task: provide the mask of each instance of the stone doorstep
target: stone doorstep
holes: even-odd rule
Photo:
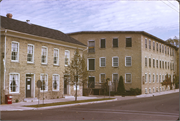
[[[39,100],[36,98],[26,98],[25,97],[24,102],[35,102]]]

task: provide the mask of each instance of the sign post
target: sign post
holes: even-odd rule
[[[39,80],[37,81],[38,93],[38,108],[39,106],[39,91],[42,85],[42,84],[41,80]]]

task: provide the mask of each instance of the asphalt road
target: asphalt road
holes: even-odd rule
[[[110,102],[85,105],[74,106],[68,107],[51,109],[45,110],[23,111],[15,111],[1,112],[1,116],[2,120],[174,120],[174,121],[178,119],[179,115],[179,93],[172,93],[174,94],[169,94],[165,95],[152,97],[133,99],[129,100],[117,101]]]

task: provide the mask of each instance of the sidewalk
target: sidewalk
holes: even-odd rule
[[[119,100],[128,100],[138,98],[150,97],[154,95],[155,96],[167,94],[179,92],[179,89],[175,89],[177,90],[173,90],[160,92],[149,94],[144,94],[136,96],[124,96],[126,97],[118,96],[111,96],[110,97],[114,98],[117,98],[113,100],[97,101],[91,102],[79,103],[73,104],[61,105],[45,107],[36,108],[30,107],[24,107],[22,106],[29,105],[34,105],[38,104],[38,101],[32,102],[23,102],[8,104],[4,104],[0,105],[0,111],[15,111],[32,110],[40,110],[56,108],[63,107],[79,105],[84,105],[88,104],[97,103],[107,102]],[[44,100],[45,105],[47,103],[64,102],[69,101],[73,101],[76,99],[72,96],[67,97],[58,99],[54,99]],[[91,95],[89,96],[83,96],[77,97],[77,100],[81,100],[96,99],[105,98],[109,98],[109,97],[109,96],[97,95]],[[39,100],[39,104],[43,104],[43,100]]]

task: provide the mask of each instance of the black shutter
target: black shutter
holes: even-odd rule
[[[130,38],[126,38],[126,47],[132,47],[132,39]]]
[[[105,48],[105,39],[101,39],[101,48]]]
[[[94,59],[89,59],[89,70],[94,70],[95,66],[94,68]]]
[[[118,39],[113,39],[113,47],[118,47]]]

